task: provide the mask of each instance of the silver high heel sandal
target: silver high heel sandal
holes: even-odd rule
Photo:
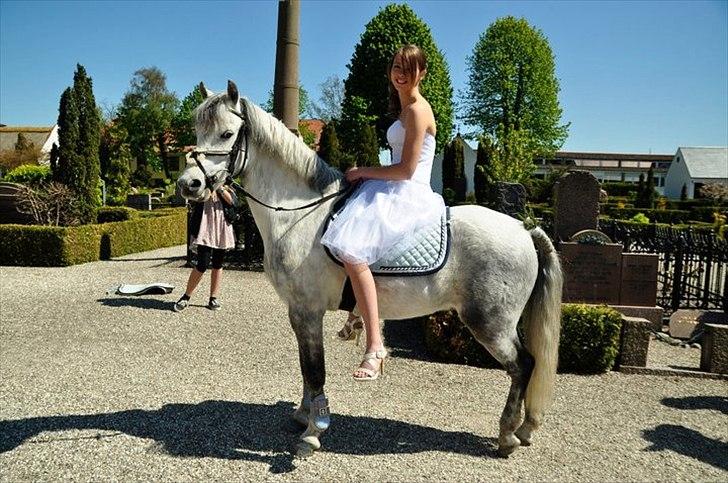
[[[361,372],[365,374],[363,377],[354,375],[352,375],[353,379],[360,382],[367,381],[375,381],[383,371],[384,361],[388,356],[388,352],[385,348],[377,351],[369,353],[365,353],[362,361],[362,365],[366,362],[379,360],[380,361],[378,369],[370,369],[361,365],[353,372]],[[370,365],[374,366],[376,364],[369,362]]]

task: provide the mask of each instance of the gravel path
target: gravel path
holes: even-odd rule
[[[0,268],[0,477],[1,481],[38,480],[145,480],[429,481],[550,480],[589,481],[622,480],[728,480],[728,385],[724,381],[611,373],[599,376],[558,375],[555,403],[532,447],[520,449],[507,460],[495,457],[498,421],[509,383],[504,371],[430,362],[423,350],[420,329],[410,322],[387,322],[383,332],[394,354],[381,380],[367,385],[349,379],[361,350],[333,339],[344,314],[328,313],[325,322],[328,376],[327,391],[333,412],[331,429],[323,436],[324,450],[308,460],[295,460],[290,453],[298,435],[289,431],[288,417],[300,396],[300,376],[295,342],[282,304],[262,273],[226,271],[221,312],[213,313],[204,308],[208,276],[188,310],[178,315],[169,310],[189,274],[182,266],[183,247],[177,247],[66,268]],[[137,298],[106,297],[103,292],[114,284],[165,281],[179,286],[172,295]]]

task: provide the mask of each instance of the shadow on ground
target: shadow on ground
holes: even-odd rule
[[[280,401],[270,405],[223,401],[207,401],[197,404],[168,404],[157,410],[133,410],[101,414],[56,416],[0,421],[0,453],[10,451],[27,442],[51,444],[56,441],[75,439],[100,439],[123,434],[154,440],[159,451],[170,455],[184,457],[211,457],[235,460],[259,461],[268,464],[270,473],[285,473],[295,469],[293,450],[300,429],[289,420],[294,408],[293,403]],[[434,450],[477,456],[496,456],[496,440],[462,432],[451,432],[389,419],[332,415],[332,427],[322,436],[323,451],[344,454],[368,455],[381,454],[408,454]],[[114,433],[76,437],[44,434],[42,438],[35,438],[42,433],[72,430],[91,430],[110,431]]]
[[[728,443],[720,440],[708,437],[693,429],[678,425],[662,424],[653,429],[643,430],[643,438],[652,443],[645,451],[655,451],[670,450],[706,463],[723,470],[728,470]],[[694,396],[681,398],[663,398],[662,404],[669,407],[686,410],[713,410],[720,411],[724,414],[728,414],[728,398],[720,396]]]
[[[425,344],[424,337],[424,331],[422,326],[421,317],[416,319],[394,320],[388,320],[384,323],[383,330],[383,336],[386,344],[390,351],[390,355],[396,357],[429,362],[434,359],[428,354]]]
[[[174,305],[174,302],[148,298],[130,297],[109,297],[96,300],[102,304],[102,305],[110,307],[132,307],[153,310],[171,311]]]

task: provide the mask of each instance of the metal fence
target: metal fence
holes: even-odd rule
[[[614,220],[600,222],[600,230],[609,236],[613,241],[623,244],[625,252],[644,253],[654,253],[659,255],[657,303],[669,313],[682,309],[722,310],[728,313],[728,241],[719,238],[712,232],[703,230],[679,229],[651,224],[639,225],[624,223]]]

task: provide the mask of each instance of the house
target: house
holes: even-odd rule
[[[0,129],[0,151],[11,151],[15,149],[19,134],[23,135],[29,143],[31,143],[36,147],[40,147],[40,156],[37,163],[48,165],[50,162],[50,154],[53,144],[58,144],[58,125],[47,127],[32,127],[10,126],[3,125]]]
[[[688,200],[699,196],[699,189],[702,185],[710,183],[728,186],[728,147],[680,147],[674,156],[670,168],[667,173],[665,185],[665,195],[669,198],[677,199],[681,197],[682,189],[685,185]]]
[[[637,184],[641,174],[646,177],[648,170],[652,166],[655,185],[655,189],[660,195],[664,195],[666,176],[673,159],[673,155],[653,154],[613,153],[576,152],[558,151],[551,159],[538,158],[534,160],[536,167],[533,177],[544,178],[551,171],[557,169],[582,170],[591,172],[599,182],[624,182]]]

